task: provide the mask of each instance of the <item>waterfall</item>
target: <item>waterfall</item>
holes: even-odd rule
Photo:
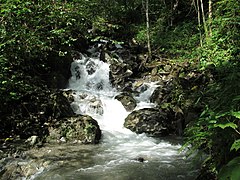
[[[168,160],[168,156],[178,155],[178,150],[181,145],[172,145],[169,143],[162,141],[159,142],[152,138],[148,137],[144,134],[138,135],[123,127],[124,120],[130,112],[127,112],[121,103],[114,98],[119,92],[111,86],[109,79],[109,65],[106,63],[101,61],[97,58],[90,58],[82,55],[82,58],[73,62],[71,68],[72,76],[69,83],[69,88],[75,90],[75,101],[71,104],[76,114],[89,115],[97,120],[103,133],[103,144],[110,148],[105,150],[110,157],[116,157],[112,160],[120,162],[122,159],[131,160],[139,157],[143,157],[147,159],[153,158],[157,158],[165,156]],[[135,97],[138,102],[136,109],[139,109],[147,107],[153,107],[154,105],[150,103],[149,99],[154,90],[157,86],[156,83],[145,83],[145,89],[139,96]],[[105,154],[103,151],[101,155]]]
[[[120,102],[114,99],[114,96],[119,93],[111,86],[109,79],[109,66],[107,63],[103,62],[96,58],[89,58],[82,55],[82,59],[76,60],[73,62],[71,68],[72,76],[69,82],[69,88],[75,90],[76,92],[74,96],[76,100],[72,103],[72,107],[77,114],[88,115],[92,116],[93,118],[97,120],[102,130],[114,131],[115,130],[122,131],[123,121],[128,114]]]

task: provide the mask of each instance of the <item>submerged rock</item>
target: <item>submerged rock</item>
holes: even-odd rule
[[[157,109],[151,108],[153,109],[146,108],[144,109],[134,111],[130,114],[128,116],[125,120],[124,126],[129,129],[139,134],[143,133],[147,133],[145,134],[156,137],[169,135],[172,130],[171,129],[171,123],[167,118],[167,114],[164,112]]]
[[[49,127],[49,135],[47,138],[47,142],[51,143],[62,142],[77,142],[85,144],[94,144],[98,143],[101,138],[101,131],[98,124],[96,120],[95,120],[89,116],[87,116],[77,115],[77,116],[66,118],[59,120],[53,125]]]
[[[138,157],[133,160],[135,160],[139,162],[142,162],[147,161],[142,157]]]

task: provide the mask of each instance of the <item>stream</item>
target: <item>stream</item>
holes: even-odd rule
[[[67,90],[72,90],[74,99],[71,106],[76,114],[88,115],[95,119],[98,123],[102,132],[102,138],[99,144],[94,145],[90,144],[84,145],[76,143],[68,143],[64,142],[57,144],[47,144],[43,147],[39,149],[35,148],[25,153],[23,157],[18,157],[14,159],[6,158],[2,161],[3,166],[8,163],[9,172],[22,172],[25,177],[17,175],[13,176],[20,180],[67,180],[71,179],[88,180],[166,180],[191,180],[196,178],[199,172],[200,163],[203,157],[197,154],[190,157],[186,157],[186,151],[180,151],[182,144],[182,138],[175,136],[156,138],[150,137],[145,134],[137,134],[124,127],[125,118],[132,112],[126,110],[120,101],[114,98],[121,93],[111,85],[109,76],[110,72],[109,64],[99,60],[99,56],[89,57],[81,54],[81,58],[74,60],[71,67],[72,76],[69,80],[69,86]],[[144,88],[134,95],[137,104],[134,110],[140,110],[144,108],[154,108],[156,104],[150,103],[149,99],[154,91],[158,86],[158,82],[143,82]],[[5,174],[4,178],[11,177],[11,175]]]
[[[56,163],[49,168],[43,170],[43,172],[37,174],[31,179],[50,179],[54,180],[65,179],[102,180],[127,180],[142,179],[146,180],[156,179],[160,180],[193,179],[197,176],[199,162],[194,158],[186,158],[185,152],[180,152],[181,142],[181,138],[177,137],[169,137],[160,139],[148,137],[144,134],[138,135],[123,127],[124,120],[130,112],[127,112],[121,103],[113,97],[120,93],[110,85],[109,78],[109,65],[101,61],[97,58],[90,58],[82,55],[82,58],[74,61],[71,68],[72,76],[69,82],[69,89],[74,90],[74,100],[72,107],[76,114],[90,115],[98,121],[103,134],[102,141],[97,145],[62,145],[46,148],[44,158],[49,159],[55,159]],[[149,98],[157,85],[154,83],[147,83],[148,89],[135,98],[138,102],[136,109],[150,108],[155,106],[149,102]],[[55,148],[54,153],[51,153],[52,148]]]

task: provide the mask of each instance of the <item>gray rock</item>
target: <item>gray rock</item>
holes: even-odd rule
[[[101,131],[98,124],[96,120],[95,120],[89,116],[75,115],[77,116],[66,118],[62,118],[61,120],[57,120],[57,122],[53,125],[49,127],[49,135],[47,138],[47,142],[51,143],[64,142],[74,142],[78,141],[79,143],[88,144],[94,144],[98,143],[101,138]]]
[[[120,101],[123,105],[124,107],[127,111],[130,111],[134,110],[134,109],[137,105],[136,101],[132,96],[130,93],[122,93],[118,95],[114,98]]]
[[[147,135],[156,137],[165,136],[170,134],[172,130],[171,127],[171,122],[172,121],[168,120],[167,115],[166,113],[157,109],[150,109],[147,108],[143,109],[134,111],[130,114],[128,116],[125,120],[124,126],[129,129],[139,134],[144,133],[148,134]]]

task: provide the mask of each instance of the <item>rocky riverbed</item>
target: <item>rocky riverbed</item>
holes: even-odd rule
[[[202,107],[201,105],[195,106],[195,102],[198,100],[200,92],[204,90],[204,86],[211,80],[211,76],[208,72],[192,71],[190,63],[184,62],[177,63],[170,60],[155,56],[152,62],[148,62],[143,52],[138,52],[136,47],[117,45],[110,42],[95,45],[85,53],[90,57],[95,57],[99,56],[101,61],[109,63],[110,75],[110,81],[113,87],[119,92],[115,97],[124,107],[129,114],[124,123],[125,127],[139,134],[145,133],[149,136],[158,137],[173,135],[182,135],[184,129],[191,120],[198,116]],[[41,168],[46,168],[51,164],[56,163],[51,160],[47,161],[42,159],[45,153],[51,156],[62,157],[60,149],[50,150],[51,145],[62,144],[71,146],[74,144],[96,144],[100,142],[102,137],[102,131],[94,118],[86,115],[75,115],[72,103],[76,94],[74,90],[49,89],[45,86],[44,89],[28,94],[15,111],[14,109],[15,114],[6,118],[6,123],[1,131],[3,136],[1,140],[1,150],[0,174],[3,179],[16,179],[22,177],[30,178],[34,174],[41,172]],[[150,89],[151,82],[155,84],[152,94],[149,98],[150,103],[154,103],[155,108],[137,110],[138,98],[139,96]],[[88,75],[93,74],[98,66],[90,58],[86,59],[87,71]],[[102,111],[102,104],[96,97],[89,100],[91,108],[97,109],[98,113]],[[83,55],[74,51],[73,62]],[[59,72],[64,66],[64,60],[62,65],[57,66],[56,72]],[[33,151],[42,152],[42,155],[35,156]],[[100,81],[97,86],[100,91],[103,87]],[[43,148],[45,143],[50,143],[50,146]],[[14,122],[13,126],[10,125],[14,118],[18,119]],[[66,78],[69,71],[61,76]],[[86,101],[86,96],[82,94],[82,99]],[[76,77],[82,78],[80,72]],[[66,66],[69,67],[69,59],[68,61]],[[42,148],[38,150],[35,148]]]

